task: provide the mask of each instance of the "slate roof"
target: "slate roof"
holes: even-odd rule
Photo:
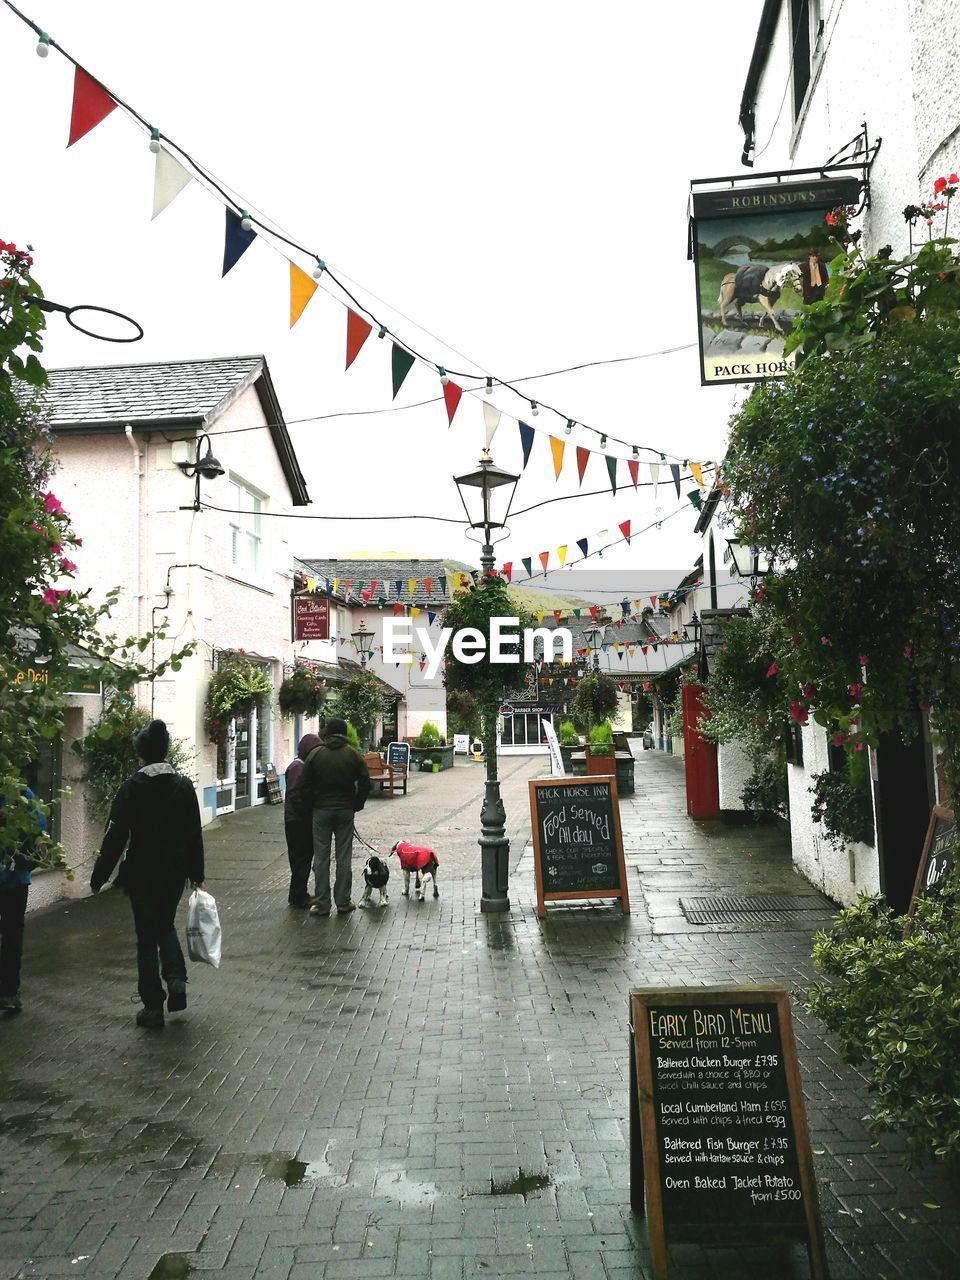
[[[386,581],[388,598],[391,602],[397,599],[394,583],[398,580],[402,581],[401,603],[432,608],[449,603],[452,598],[453,576],[454,571],[469,572],[470,567],[460,562],[435,559],[373,559],[347,558],[307,559],[299,557],[298,562],[310,576],[351,582],[351,602],[356,604],[354,586],[362,581],[367,585],[375,579],[379,586]],[[408,592],[407,584],[410,578],[416,579],[416,589],[412,598]],[[441,590],[441,579],[444,575],[448,578],[446,595]],[[424,588],[424,581],[427,577],[432,580],[429,595]],[[380,593],[379,588],[370,603],[375,605]]]
[[[310,502],[305,483],[263,355],[250,356],[106,366],[86,366],[49,370],[49,387],[44,395],[48,426],[55,433],[96,434],[122,431],[128,424],[135,431],[165,428],[207,430],[252,385],[258,394],[295,506]]]

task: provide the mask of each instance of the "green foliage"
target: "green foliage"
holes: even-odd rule
[[[357,731],[351,722],[347,719],[346,724],[346,734],[345,736],[347,744],[359,753],[361,749],[360,739]]]
[[[808,1007],[838,1036],[844,1060],[864,1068],[873,1098],[870,1119],[876,1130],[901,1130],[907,1138],[913,1157],[930,1155],[960,1172],[960,944],[960,880],[955,873],[935,897],[918,901],[912,929],[907,918],[896,916],[880,898],[861,897],[854,906],[840,912],[830,932],[817,934],[812,958],[825,978],[807,992]]]
[[[467,663],[457,660],[451,643],[445,654],[444,680],[448,692],[468,692],[474,699],[479,712],[485,749],[488,759],[488,768],[495,767],[496,721],[499,707],[505,696],[525,688],[530,667],[521,660],[517,665],[490,662],[490,631],[492,618],[518,618],[520,630],[533,625],[533,616],[512,602],[504,579],[494,572],[480,577],[476,583],[457,593],[443,613],[443,625],[455,631],[472,627],[483,637],[486,647],[479,662]]]
[[[580,739],[575,727],[571,721],[565,721],[560,724],[558,732],[558,740],[561,746],[576,747],[580,745]]]
[[[741,793],[741,800],[744,806],[758,821],[786,815],[788,807],[788,786],[785,762],[781,753],[767,753],[752,762],[753,770]]]
[[[310,666],[300,664],[296,664],[292,673],[284,678],[278,690],[278,702],[281,712],[285,716],[296,714],[311,716],[319,716],[326,697],[326,688]]]
[[[842,772],[825,772],[813,777],[811,814],[813,821],[822,825],[826,839],[838,849],[850,842],[874,843],[874,827],[869,775],[864,752],[849,752],[846,758],[846,769]]]
[[[325,710],[325,719],[342,718],[354,724],[362,740],[366,740],[372,735],[376,722],[387,710],[386,699],[379,680],[372,672],[362,671],[340,687],[335,695],[327,699]]]
[[[461,690],[449,689],[446,696],[446,704],[449,730],[451,734],[462,733],[474,738],[480,731],[480,714],[476,699],[473,694]]]
[[[591,727],[589,731],[589,743],[592,754],[610,754],[613,750],[613,732],[609,721],[604,721]]]
[[[783,381],[758,385],[734,420],[724,473],[741,539],[772,554],[781,569],[758,589],[772,619],[769,654],[776,659],[781,711],[802,723],[810,714],[846,745],[875,744],[883,732],[915,733],[918,706],[931,706],[934,725],[943,735],[948,776],[956,789],[960,759],[960,533],[960,385],[955,377],[960,350],[960,323],[953,242],[933,241],[903,262],[847,257],[834,264],[830,299],[806,309],[801,327],[803,363]]]
[[[69,666],[76,645],[90,654],[85,676],[124,689],[176,669],[195,646],[189,643],[148,669],[139,659],[154,639],[164,639],[164,630],[121,638],[107,631],[107,621],[120,589],[111,590],[102,604],[94,605],[69,585],[76,569],[69,556],[80,543],[66,511],[50,487],[54,470],[49,434],[42,424],[42,405],[35,392],[47,385],[47,376],[36,355],[42,350],[43,312],[25,299],[43,294],[30,272],[32,256],[0,241],[0,796],[5,802],[4,822],[0,828],[0,866],[8,865],[24,839],[35,836],[33,816],[20,799],[24,776],[33,760],[62,733],[66,691],[78,673]],[[40,866],[63,866],[62,851],[45,834],[36,847]],[[43,679],[36,682],[26,674],[30,667],[43,671]]]
[[[96,811],[106,814],[122,782],[142,766],[134,745],[135,737],[152,719],[149,713],[137,706],[130,694],[115,692],[104,707],[100,720],[89,729],[83,739],[75,741],[72,746],[83,762],[83,779]],[[193,753],[185,740],[171,738],[167,760],[179,773],[188,774],[193,766]]]
[[[273,686],[267,671],[238,652],[227,655],[222,659],[218,670],[212,673],[205,698],[204,722],[210,741],[217,743],[227,740],[230,730],[230,722],[243,710],[249,708],[256,700],[270,695]]]
[[[426,721],[416,739],[414,745],[423,748],[431,748],[443,744],[444,740],[437,726],[432,722]]]
[[[595,725],[607,719],[618,708],[618,695],[616,685],[611,678],[600,673],[593,673],[579,679],[573,702],[574,719],[582,728],[589,730]]]

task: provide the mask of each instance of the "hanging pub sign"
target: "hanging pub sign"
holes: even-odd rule
[[[702,384],[749,382],[784,376],[794,365],[794,355],[783,350],[802,305],[823,299],[829,282],[829,262],[840,250],[825,219],[827,212],[840,205],[858,205],[862,183],[858,178],[839,177],[805,182],[778,182],[761,186],[728,186],[723,189],[703,190],[697,181],[692,183],[691,249],[695,265],[698,308]],[[721,180],[702,180],[715,186]]]
[[[329,602],[327,598],[315,596],[293,596],[293,607],[294,640],[329,640]]]

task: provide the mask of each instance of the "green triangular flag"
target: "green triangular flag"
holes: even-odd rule
[[[574,608],[573,611],[575,617],[579,620],[581,616],[581,608]]]
[[[699,490],[694,490],[687,494],[688,499],[695,508],[698,512],[702,509],[703,501],[702,496]]]
[[[532,576],[532,557],[527,558],[522,558],[522,563],[528,577]]]
[[[440,579],[441,587],[441,593],[444,598],[447,594],[448,588],[448,581],[446,575],[441,575]]]
[[[618,458],[611,456],[606,456],[606,462],[607,468],[613,493],[616,494],[617,490],[617,470]]]
[[[404,348],[399,346],[394,342],[392,346],[392,364],[393,398],[395,399],[401,387],[415,360],[414,356]]]

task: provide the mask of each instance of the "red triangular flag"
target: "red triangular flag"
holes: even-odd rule
[[[462,388],[451,381],[447,381],[443,386],[443,392],[448,418],[448,426],[451,425],[462,395]]]
[[[349,369],[364,344],[372,329],[372,325],[352,310],[348,309],[347,319],[346,364],[345,368]]]
[[[402,606],[399,602],[395,602],[393,606],[393,612],[394,616],[399,615],[402,611]]]
[[[546,572],[549,558],[549,551],[544,551],[539,554],[539,558],[544,571]]]
[[[651,595],[650,598],[651,606],[656,607],[658,597],[655,595]]]
[[[430,595],[432,590],[432,580],[431,576],[424,579],[424,588],[427,595]]]
[[[78,66],[75,69],[74,89],[68,148],[98,124],[116,108],[117,104],[102,86]]]
[[[511,581],[512,571],[512,562],[503,563],[502,572],[508,583]]]
[[[561,612],[559,609],[553,611],[553,614],[556,624],[559,625],[561,617]]]
[[[619,524],[619,528],[629,546],[630,543],[631,531],[631,523],[629,519]]]
[[[627,460],[628,470],[635,489],[638,487],[638,477],[639,461],[634,459]]]
[[[596,620],[597,606],[592,605],[588,607],[592,620]]]
[[[583,478],[586,466],[590,456],[590,450],[579,446],[576,449],[576,457],[579,481],[581,484]]]

